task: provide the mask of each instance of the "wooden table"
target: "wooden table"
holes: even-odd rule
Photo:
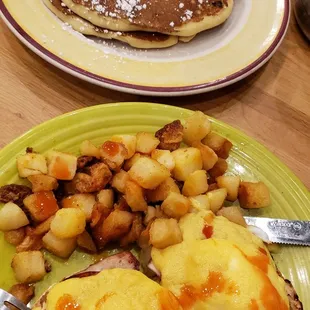
[[[180,98],[166,98],[146,97],[124,94],[94,86],[62,72],[44,61],[21,44],[1,21],[0,52],[0,60],[1,64],[0,77],[0,148],[35,125],[66,112],[92,105],[114,102],[127,101],[145,101],[166,103],[204,112],[246,132],[266,146],[293,170],[296,175],[310,188],[310,53],[309,44],[301,34],[293,17],[287,36],[282,45],[270,62],[252,76],[236,84],[221,90],[206,94]]]

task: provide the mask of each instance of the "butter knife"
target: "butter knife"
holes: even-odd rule
[[[257,235],[266,242],[273,243],[279,243],[293,245],[297,245],[310,246],[310,221],[289,220],[268,218],[255,217],[245,216],[244,218],[249,228],[253,233]]]

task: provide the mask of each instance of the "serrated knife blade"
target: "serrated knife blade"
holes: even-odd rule
[[[267,235],[270,242],[277,243],[296,245],[310,246],[310,221],[289,220],[268,218],[256,217],[244,216],[245,220],[248,226],[253,226],[257,227],[263,231]]]

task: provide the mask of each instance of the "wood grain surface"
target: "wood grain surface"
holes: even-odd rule
[[[200,110],[233,126],[240,129],[263,144],[276,155],[310,188],[310,46],[299,30],[293,15],[288,33],[282,45],[270,62],[252,76],[238,83],[224,89],[201,95],[179,98],[167,98],[145,97],[125,94],[105,89],[89,84],[60,71],[37,56],[20,43],[1,21],[0,50],[0,148],[32,127],[51,118],[73,110],[89,106],[113,102],[134,101],[144,101],[165,103],[195,110]]]

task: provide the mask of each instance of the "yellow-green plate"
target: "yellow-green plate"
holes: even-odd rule
[[[26,147],[31,146],[37,151],[43,153],[54,148],[61,151],[72,152],[78,154],[79,145],[83,140],[88,139],[98,145],[114,134],[128,134],[143,131],[154,132],[165,124],[176,119],[183,119],[191,115],[192,111],[170,106],[138,102],[101,105],[80,110],[60,116],[34,128],[10,144],[0,151],[0,185],[16,182],[21,182],[17,174],[15,159],[18,154],[24,153]],[[306,220],[310,220],[310,195],[305,187],[286,166],[260,144],[239,131],[219,121],[212,119],[213,129],[230,139],[234,146],[228,160],[229,164],[229,171],[241,175],[243,180],[264,181],[271,190],[272,205],[264,210],[253,212],[252,214],[271,217]],[[281,252],[275,256],[276,263],[283,274],[292,281],[305,306],[310,304],[310,248],[283,246]],[[94,259],[90,256],[75,252],[68,262],[56,258],[50,255],[46,258],[52,263],[53,270],[38,287],[38,294],[52,283],[61,279],[65,276],[86,266]],[[14,283],[14,279],[10,264],[14,249],[5,242],[1,233],[0,240],[0,264],[1,268],[0,287],[7,289]]]
[[[143,50],[135,49],[118,42],[87,39],[58,20],[44,5],[41,0],[0,0],[0,15],[11,30],[20,40],[41,57],[61,69],[77,77],[98,85],[126,92],[138,94],[164,96],[186,95],[214,90],[236,82],[254,72],[269,60],[282,42],[289,24],[290,14],[290,0],[235,0],[233,11],[230,17],[223,25],[199,34],[189,43],[179,43],[171,48],[156,50]]]

